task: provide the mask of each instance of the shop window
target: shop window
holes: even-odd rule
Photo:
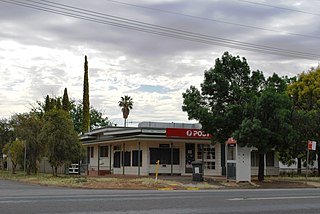
[[[274,165],[274,151],[269,151],[271,152],[267,152],[266,157],[266,166],[269,167],[273,167]]]
[[[197,159],[200,160],[204,159],[204,169],[208,169],[210,170],[215,169],[215,148],[213,145],[209,144],[198,144],[197,147]]]
[[[89,165],[90,161],[90,151],[91,147],[87,147],[87,162]]]
[[[133,152],[132,150],[132,166],[138,166],[138,150],[134,150]],[[142,166],[142,150],[140,150],[140,166]]]
[[[131,152],[127,151],[123,153],[124,152],[122,152],[124,160],[123,161],[124,166],[131,166]]]
[[[259,155],[258,151],[255,150],[251,152],[251,166],[254,167],[258,167],[259,163]]]
[[[215,169],[215,162],[213,161],[207,161],[205,162],[204,163],[204,168],[207,169]]]
[[[117,150],[121,150],[121,145],[117,145],[115,146],[114,146],[113,150],[116,151]]]
[[[120,164],[121,166],[120,161],[121,161],[120,154],[121,154],[120,151],[116,151],[118,152],[114,152],[114,165],[113,163],[114,168],[120,168]]]
[[[179,149],[175,148],[174,149],[168,148],[150,148],[150,164],[156,164],[157,160],[160,160],[160,164],[171,164],[178,165],[180,164],[180,158]],[[171,150],[173,153],[173,159],[171,162]]]
[[[204,159],[207,160],[214,160],[215,158],[215,148],[214,146],[210,144],[206,144],[202,145],[203,144],[198,144],[197,147],[197,159],[202,159],[202,148],[203,146]]]
[[[94,147],[90,147],[90,157],[93,158],[94,158]]]
[[[101,146],[100,149],[100,157],[108,157],[108,151],[109,147],[107,146]]]

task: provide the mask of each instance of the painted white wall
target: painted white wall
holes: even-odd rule
[[[247,147],[243,147],[237,146],[237,154],[236,173],[236,181],[239,182],[245,181],[247,182],[251,182],[251,149]]]

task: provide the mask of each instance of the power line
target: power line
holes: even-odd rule
[[[289,8],[277,6],[272,5],[264,3],[255,2],[247,0],[236,0],[238,1],[247,3],[251,4],[258,5],[266,7],[274,8],[284,10],[295,12],[307,14],[316,16],[320,16],[320,14],[319,13],[315,13],[301,10]]]
[[[192,15],[188,14],[165,10],[157,8],[148,7],[140,5],[113,0],[105,0],[114,3],[133,7],[151,10],[160,12],[170,14],[187,17],[195,19],[203,20],[207,21],[214,22],[231,25],[239,27],[251,28],[252,29],[267,31],[271,32],[278,33],[295,36],[306,37],[311,38],[320,39],[320,36],[311,35],[294,33],[290,32],[272,29],[261,27],[231,22],[224,20],[218,19],[214,19]]]
[[[167,27],[147,23],[101,13],[76,7],[44,0],[40,2],[31,0],[26,0],[33,3],[28,3],[15,0],[0,0],[0,2],[4,2],[47,12],[61,15],[103,24],[114,26],[137,31],[184,40],[206,44],[222,46],[263,53],[307,59],[319,59],[320,55],[309,53],[284,49],[254,44],[233,40],[211,36]]]

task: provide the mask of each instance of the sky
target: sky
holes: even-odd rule
[[[14,114],[28,112],[39,101],[44,101],[45,96],[62,96],[64,88],[68,89],[69,98],[81,101],[83,90],[84,58],[87,54],[89,66],[90,104],[119,126],[123,125],[122,113],[118,103],[121,97],[127,95],[132,96],[134,104],[128,119],[128,126],[135,126],[141,121],[193,123],[197,121],[188,120],[188,114],[182,111],[182,93],[192,85],[200,89],[200,85],[203,81],[204,72],[214,66],[215,59],[220,58],[226,50],[234,56],[246,57],[251,70],[262,70],[266,77],[275,73],[281,76],[295,76],[318,65],[320,60],[320,0],[267,0],[248,1],[244,0],[117,0],[57,0],[52,2],[35,0],[0,0],[0,118],[8,118]]]

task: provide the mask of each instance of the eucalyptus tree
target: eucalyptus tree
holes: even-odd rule
[[[264,164],[262,156],[269,150],[275,147],[274,142],[283,143],[279,136],[284,133],[283,129],[290,129],[290,126],[286,123],[281,127],[281,120],[286,121],[287,117],[287,109],[290,105],[284,92],[286,85],[282,78],[274,75],[266,80],[262,72],[258,70],[251,72],[250,68],[245,58],[235,57],[225,52],[221,59],[216,59],[214,68],[211,68],[204,73],[204,80],[201,86],[201,91],[192,86],[183,93],[183,104],[182,109],[188,113],[188,118],[197,120],[201,123],[203,130],[213,135],[213,142],[225,143],[229,137],[233,136],[238,141],[241,146],[252,146],[257,148],[260,155],[259,162],[259,179],[263,181],[264,177],[263,170]],[[226,165],[222,160],[222,168]],[[225,151],[222,149],[222,157]]]
[[[303,124],[299,123],[297,125],[298,129],[297,130],[300,136],[294,144],[292,144],[293,149],[300,148],[304,148],[300,152],[296,151],[301,157],[305,153],[307,145],[307,140],[314,140],[318,142],[316,153],[320,157],[320,139],[319,131],[320,125],[320,67],[316,68],[311,68],[308,72],[304,72],[298,75],[297,80],[288,86],[288,92],[293,102],[295,110],[300,112],[302,118],[305,118]],[[318,172],[318,176],[320,176],[320,168],[318,167]],[[320,165],[320,159],[318,157],[318,166]]]
[[[45,145],[46,149],[46,155],[48,158],[49,162],[53,169],[53,175],[57,177],[57,169],[65,164],[72,163],[73,161],[78,162],[81,157],[81,153],[82,149],[78,137],[77,132],[75,132],[71,118],[69,113],[61,109],[54,109],[45,113],[43,120],[43,125],[39,136],[39,140]]]
[[[11,123],[10,119],[2,118],[4,119],[0,119],[0,154],[2,157],[2,148],[8,143],[12,142],[16,137],[14,130]]]
[[[278,150],[279,148],[283,148],[283,145],[292,142],[292,137],[293,129],[291,121],[291,102],[288,95],[286,93],[286,80],[273,73],[273,76],[268,78],[264,87],[260,94],[256,95],[250,100],[245,108],[245,115],[239,129],[232,134],[236,138],[240,145],[244,145],[257,148],[259,156],[259,165],[258,178],[260,181],[264,180],[264,157],[267,152],[273,150]]]
[[[7,155],[7,157],[9,157],[12,164],[12,172],[14,175],[17,166],[19,163],[22,167],[23,166],[24,158],[24,144],[21,140],[17,139],[10,143],[8,143],[4,146],[3,151],[3,153]]]
[[[38,138],[40,134],[42,126],[42,118],[37,114],[33,112],[29,112],[31,113],[17,114],[12,117],[12,121],[15,133],[16,133],[18,138],[25,144],[26,153],[26,157],[25,161],[26,165],[26,171],[29,176],[32,172],[36,174],[38,172],[38,168],[37,164],[45,154],[45,146]]]

